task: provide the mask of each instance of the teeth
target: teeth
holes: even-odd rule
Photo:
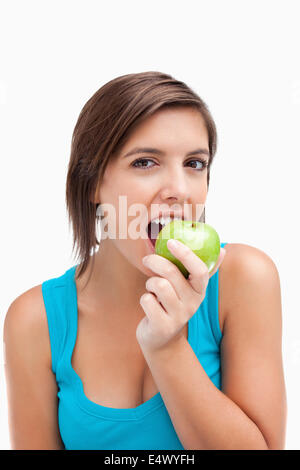
[[[156,224],[160,224],[159,223],[164,226],[169,223],[173,220],[182,220],[181,217],[177,217],[179,216],[172,218],[174,217],[167,216],[169,217],[164,217],[153,219],[151,222]]]

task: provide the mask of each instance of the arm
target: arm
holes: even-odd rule
[[[189,344],[183,336],[178,340],[157,351],[144,354],[155,381],[167,408],[175,429],[185,449],[284,449],[286,413],[286,403],[281,351],[281,301],[279,276],[276,267],[271,259],[261,251],[246,245],[235,244],[226,247],[227,254],[222,266],[222,273],[230,301],[226,302],[227,309],[225,319],[221,351],[222,363],[222,391],[216,388],[206,374]]]
[[[6,315],[4,326],[4,336],[5,370],[8,405],[8,412],[11,446],[15,450],[24,449],[44,449],[55,450],[64,449],[60,436],[57,417],[57,386],[54,374],[51,369],[51,353],[46,314],[43,302],[41,286],[36,286],[15,299],[10,306]]]

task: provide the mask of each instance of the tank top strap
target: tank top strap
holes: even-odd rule
[[[63,353],[66,343],[69,330],[69,324],[70,320],[68,311],[71,300],[72,302],[69,277],[75,273],[76,265],[68,270],[61,276],[47,280],[42,283],[42,292],[47,318],[51,352],[51,357],[52,371],[56,376],[60,359],[63,357]]]
[[[220,328],[219,317],[219,268],[214,275],[210,279],[207,288],[205,300],[203,307],[207,307],[207,317],[211,327],[217,345],[219,345],[222,338],[222,333]],[[225,243],[221,243],[221,247],[224,248],[227,242],[223,242]]]

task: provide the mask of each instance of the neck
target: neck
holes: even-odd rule
[[[101,241],[98,252],[91,257],[86,271],[81,278],[76,282],[78,291],[84,304],[95,312],[99,306],[103,307],[103,305],[110,306],[109,310],[117,312],[124,317],[126,315],[131,318],[141,318],[146,315],[139,302],[140,296],[146,292],[145,283],[148,277],[128,261],[109,238]],[[94,257],[94,265],[91,273],[93,259]]]

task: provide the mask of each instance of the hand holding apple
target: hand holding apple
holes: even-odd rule
[[[186,268],[169,250],[167,245],[168,239],[174,239],[180,241],[191,249],[207,266],[209,273],[211,273],[216,265],[220,252],[220,239],[218,234],[213,227],[205,223],[192,221],[174,220],[163,227],[157,237],[155,245],[155,253],[168,259],[177,266],[185,277],[188,278],[189,273]]]
[[[196,253],[180,240],[176,240],[177,246],[172,247],[172,240],[166,240],[166,248],[177,262],[176,264],[166,257],[154,253],[143,258],[143,263],[154,275],[146,280],[147,293],[141,296],[140,302],[146,315],[137,326],[136,336],[144,355],[166,348],[172,343],[183,338],[183,328],[189,320],[195,313],[204,299],[209,279],[218,268],[222,262],[226,253],[225,249],[219,247],[219,254],[216,264],[212,258],[206,259],[211,268],[210,274],[206,264]],[[177,267],[180,263],[190,275],[188,280]]]

